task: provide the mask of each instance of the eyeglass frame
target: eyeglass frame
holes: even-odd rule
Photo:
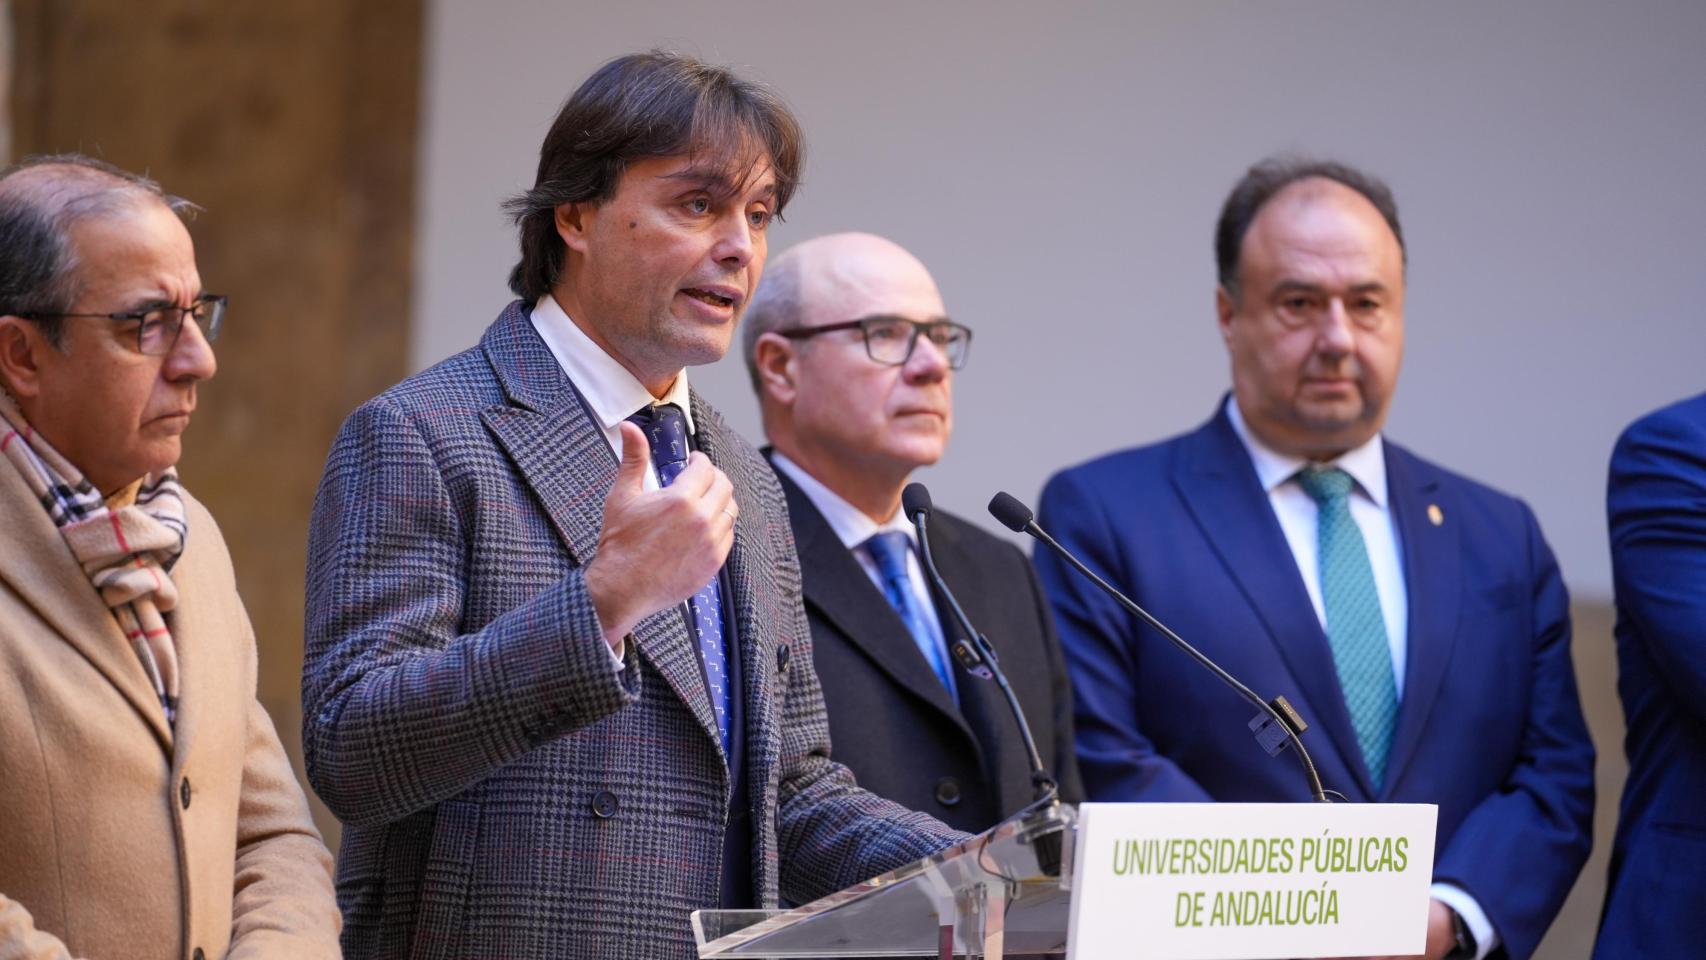
[[[953,362],[944,344],[937,344],[933,337],[931,342],[941,349],[951,371],[962,369],[969,358],[969,350],[973,334],[972,328],[947,319],[920,321],[898,316],[884,314],[818,326],[792,328],[774,331],[787,338],[796,340],[813,337],[819,334],[858,328],[868,356],[873,362],[890,366],[903,366],[910,361],[921,334],[928,330],[945,329],[964,333],[964,347],[957,363]],[[874,355],[869,335],[870,324],[900,322],[908,324],[912,330],[904,357],[897,361],[883,360]]]
[[[98,318],[119,321],[133,321],[139,323],[136,332],[136,351],[144,356],[167,356],[172,352],[181,336],[186,317],[193,317],[206,340],[210,343],[218,338],[229,303],[229,296],[213,294],[202,294],[188,307],[169,305],[152,306],[145,309],[115,312],[69,312],[17,311],[10,315],[33,320],[76,318]],[[143,349],[142,342],[149,314],[172,312],[177,316],[171,337],[161,352],[153,353]],[[203,324],[203,314],[211,310],[211,322]],[[169,324],[175,321],[160,321]]]

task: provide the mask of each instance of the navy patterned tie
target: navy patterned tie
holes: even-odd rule
[[[722,603],[718,579],[714,577],[688,600],[692,626],[707,681],[710,700],[714,711],[725,756],[730,754],[729,696]],[[646,407],[628,419],[644,431],[649,441],[653,463],[661,486],[669,486],[686,467],[690,450],[684,414],[674,403]]]
[[[886,598],[908,628],[926,661],[952,697],[957,700],[957,691],[944,642],[931,628],[912,589],[906,559],[911,547],[908,535],[900,531],[888,531],[875,534],[863,543],[877,566]]]
[[[1375,789],[1382,787],[1397,713],[1397,696],[1388,637],[1364,537],[1349,510],[1349,496],[1355,480],[1342,469],[1309,467],[1295,475],[1303,489],[1318,504],[1319,576],[1328,637],[1341,687]]]

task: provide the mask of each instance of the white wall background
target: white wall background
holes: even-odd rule
[[[562,99],[603,60],[658,45],[694,53],[775,85],[799,111],[812,148],[805,184],[772,237],[772,254],[804,237],[858,227],[886,234],[912,249],[933,269],[953,314],[978,330],[970,365],[957,382],[959,422],[947,460],[926,475],[938,504],[979,519],[996,488],[1032,501],[1050,472],[1115,447],[1155,440],[1199,424],[1228,382],[1213,319],[1212,225],[1225,192],[1248,164],[1273,151],[1302,151],[1349,160],[1387,178],[1399,198],[1411,256],[1408,354],[1388,434],[1425,454],[1531,501],[1578,595],[1604,598],[1610,590],[1603,519],[1604,467],[1618,429],[1638,413],[1706,388],[1706,5],[1694,0],[1395,4],[1356,2],[1038,3],[1021,2],[565,3],[560,0],[436,0],[430,12],[412,363],[418,368],[472,344],[504,304],[516,243],[498,203],[532,182],[539,144]],[[748,436],[758,440],[757,412],[736,355],[691,376]]]

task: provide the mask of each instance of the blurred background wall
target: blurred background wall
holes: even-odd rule
[[[694,53],[774,84],[801,114],[812,149],[804,187],[772,236],[772,254],[801,239],[846,228],[884,232],[915,251],[933,269],[953,314],[978,330],[970,366],[957,380],[959,420],[948,459],[925,475],[938,503],[976,520],[996,488],[1032,500],[1048,473],[1108,449],[1173,435],[1206,419],[1228,378],[1212,315],[1211,227],[1224,193],[1250,162],[1277,150],[1333,155],[1382,174],[1397,191],[1410,250],[1409,350],[1389,432],[1401,443],[1529,500],[1539,514],[1577,600],[1575,649],[1583,694],[1601,757],[1596,854],[1540,956],[1585,957],[1597,917],[1622,768],[1603,508],[1605,462],[1618,429],[1639,413],[1703,388],[1706,184],[1697,171],[1706,152],[1706,6],[1695,1],[1376,4],[1340,0],[1168,3],[894,2],[564,4],[553,0],[300,0],[294,3],[85,0],[12,0],[11,155],[77,148],[152,174],[208,209],[193,227],[206,283],[235,299],[220,366],[189,440],[183,475],[221,519],[262,644],[262,697],[296,749],[305,517],[331,433],[353,405],[404,375],[472,344],[503,305],[516,242],[498,204],[532,182],[539,141],[563,98],[604,59],[657,45]],[[757,415],[737,356],[692,373],[695,383],[756,441]],[[1087,409],[1125,421],[1116,438],[1088,425]]]

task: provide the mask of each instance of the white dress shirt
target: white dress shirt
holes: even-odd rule
[[[781,452],[772,450],[773,465],[794,481],[823,516],[844,546],[849,549],[879,591],[884,591],[882,577],[874,559],[863,545],[871,537],[880,532],[899,531],[905,533],[912,548],[906,552],[908,584],[928,629],[948,658],[949,670],[953,662],[951,653],[947,653],[943,630],[919,560],[916,529],[898,508],[888,520],[879,524],[826,486]]]
[[[1377,434],[1367,442],[1325,465],[1342,469],[1356,481],[1349,500],[1349,510],[1361,532],[1373,573],[1387,636],[1398,695],[1402,697],[1407,656],[1407,596],[1398,537],[1389,506],[1382,438]],[[1275,451],[1253,435],[1243,419],[1235,398],[1228,398],[1227,413],[1233,428],[1243,443],[1295,559],[1321,626],[1327,629],[1319,567],[1318,506],[1294,477],[1312,461]]]
[[[1343,469],[1355,482],[1348,509],[1362,534],[1373,573],[1387,634],[1398,696],[1402,698],[1407,662],[1408,602],[1399,536],[1390,507],[1382,437],[1378,435],[1325,465]],[[1294,476],[1312,461],[1276,452],[1251,433],[1234,397],[1227,400],[1227,416],[1247,451],[1296,562],[1323,631],[1327,628],[1318,560],[1318,507]],[[1460,914],[1477,941],[1477,960],[1496,948],[1500,939],[1482,908],[1467,892],[1451,884],[1435,883],[1429,894]]]
[[[619,424],[646,406],[656,403],[673,403],[682,410],[688,435],[695,433],[687,373],[683,368],[663,398],[654,398],[632,373],[591,339],[564,311],[548,292],[536,302],[531,315],[532,324],[566,374],[586,401],[618,461],[623,453]],[[654,490],[660,486],[654,469],[646,473],[645,489]]]

